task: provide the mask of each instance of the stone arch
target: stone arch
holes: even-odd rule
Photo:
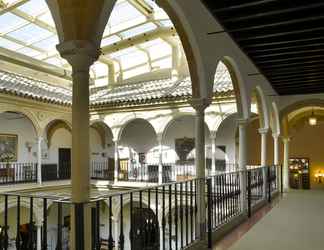
[[[90,127],[94,129],[99,134],[102,146],[102,148],[106,148],[107,144],[111,145],[114,138],[114,136],[112,130],[104,121],[100,120],[95,120],[90,122]],[[112,138],[112,141],[107,142],[108,137]]]
[[[165,138],[165,135],[168,129],[173,123],[175,121],[180,118],[185,117],[191,117],[195,118],[195,113],[193,112],[179,112],[181,113],[173,114],[168,120],[161,129],[160,131],[162,136],[162,139]],[[208,128],[208,132],[211,133],[212,130],[211,129],[210,125],[205,122],[206,127]]]
[[[264,129],[268,129],[270,128],[269,115],[268,107],[266,98],[262,89],[260,86],[256,86],[253,91],[251,96],[253,96],[250,98],[254,98],[257,100],[255,100],[257,105],[258,113],[260,121],[260,128]],[[252,104],[252,99],[251,102]]]
[[[273,101],[271,104],[271,109],[272,127],[272,132],[275,134],[279,136],[281,133],[280,124],[280,120],[278,107],[276,103],[276,102]]]
[[[10,105],[6,105],[4,106],[0,106],[0,114],[3,113],[7,112],[18,113],[24,115],[32,124],[37,137],[41,136],[42,134],[41,126],[40,125],[39,121],[36,116],[32,112],[27,110],[27,109]]]
[[[121,124],[117,134],[117,137],[118,141],[120,140],[123,133],[123,132],[127,126],[128,125],[133,122],[137,120],[141,120],[144,121],[150,125],[153,130],[154,130],[155,134],[157,134],[156,129],[152,123],[149,120],[142,116],[139,116],[135,114],[134,115],[128,116],[121,120],[119,124]]]
[[[220,60],[216,62],[216,68],[215,66],[216,70],[220,62],[224,63],[231,77],[233,87],[235,95],[237,106],[237,111],[242,119],[248,119],[249,115],[249,104],[245,86],[244,83],[243,77],[240,70],[238,65],[235,60],[231,57],[229,56],[225,56]]]
[[[45,127],[45,131],[47,140],[47,145],[49,149],[50,147],[53,136],[57,130],[62,128],[67,130],[68,131],[72,134],[72,127],[71,123],[65,120],[61,119],[53,119],[55,120],[51,120]]]

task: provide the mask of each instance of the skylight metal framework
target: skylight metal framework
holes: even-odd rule
[[[118,76],[124,79],[130,78],[137,75],[150,72],[159,69],[172,68],[172,49],[173,45],[169,43],[167,38],[176,35],[174,28],[166,13],[151,0],[118,0],[112,12],[104,33],[101,46],[103,53],[98,62],[94,64],[91,70],[91,75],[92,81],[101,84],[106,84],[115,80]],[[45,0],[0,0],[0,47],[12,52],[17,60],[22,57],[26,56],[39,61],[40,65],[45,62],[58,70],[64,70],[64,72],[70,72],[71,68],[67,62],[60,57],[55,47],[58,43],[58,38],[53,20],[46,4]],[[145,39],[142,39],[143,34],[147,35]],[[0,50],[0,54],[5,50]]]

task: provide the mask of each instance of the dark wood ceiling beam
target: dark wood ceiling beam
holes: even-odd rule
[[[225,12],[229,11],[238,10],[244,8],[252,7],[266,4],[274,2],[279,2],[282,0],[260,0],[258,1],[257,1],[246,3],[241,4],[233,5],[223,8],[216,8],[216,5],[214,8],[212,12],[216,14],[221,12]],[[212,5],[212,3],[210,7],[214,7]]]
[[[323,58],[324,60],[324,55],[314,55],[310,56],[303,56],[288,58],[279,59],[263,60],[256,60],[257,64],[261,64],[276,63],[285,62],[289,62],[289,61],[293,63],[298,62],[298,60],[307,61],[308,59],[310,60],[318,58]]]
[[[313,65],[301,67],[286,68],[280,69],[266,70],[261,71],[266,74],[278,76],[282,75],[295,74],[304,74],[321,71],[324,69],[324,64],[318,64],[320,65],[315,65],[315,68]]]
[[[303,49],[317,47],[324,47],[324,40],[323,42],[317,43],[312,43],[304,45],[297,45],[285,46],[281,46],[273,48],[263,49],[245,49],[245,50],[248,54],[257,53],[261,53],[272,52],[281,51],[290,50]]]
[[[271,53],[267,54],[265,53],[261,55],[256,55],[253,53],[248,54],[251,55],[254,59],[263,58],[277,57],[286,56],[296,55],[305,54],[315,54],[319,52],[324,52],[324,47],[320,49],[318,49],[302,50],[298,50],[287,52],[275,53]],[[293,58],[295,57],[290,57]]]
[[[321,65],[324,63],[324,58],[319,60],[314,60],[302,62],[290,63],[278,63],[274,65],[264,65],[261,67],[262,71],[272,70],[276,68],[283,69],[293,69],[296,67],[308,67],[314,65],[314,66]]]
[[[307,73],[303,72],[300,74],[292,74],[283,76],[279,76],[275,74],[273,74],[269,75],[269,80],[274,83],[277,81],[292,80],[304,78],[308,78],[308,79],[312,77],[322,77],[324,76],[324,72],[318,71],[317,72],[311,73]]]
[[[315,27],[317,28],[301,29],[302,30],[285,31],[274,33],[262,35],[253,35],[251,32],[251,36],[246,36],[243,38],[237,38],[236,41],[239,42],[249,41],[258,39],[275,38],[276,38],[284,36],[294,35],[306,33],[311,33],[319,31],[324,31],[324,27]],[[235,38],[235,33],[234,36]]]
[[[232,29],[225,29],[227,33],[228,32],[241,32],[252,31],[260,29],[271,28],[281,26],[285,26],[287,25],[298,24],[313,21],[319,21],[324,19],[324,14],[323,16],[319,16],[303,18],[299,19],[289,20],[278,22],[269,23],[265,24],[251,26],[242,28]]]
[[[222,21],[225,25],[226,27],[226,23],[232,23],[236,22],[256,19],[264,17],[272,16],[282,14],[287,14],[299,11],[302,11],[317,8],[322,7],[324,6],[324,2],[320,2],[322,3],[310,4],[296,7],[292,8],[280,9],[280,6],[277,7],[279,7],[278,10],[272,11],[268,11],[268,13],[265,9],[263,12],[251,15],[244,16],[238,17],[232,17],[227,19],[223,19]]]
[[[297,84],[301,86],[304,84],[308,84],[312,85],[313,83],[320,82],[323,84],[323,88],[324,86],[324,77],[321,77],[323,78],[319,78],[310,80],[305,79],[307,80],[301,80],[297,81],[299,80],[289,81],[280,81],[276,82],[272,81],[273,86],[282,85],[287,86],[287,87],[292,85],[296,85]]]
[[[292,40],[288,40],[272,42],[265,42],[259,43],[257,42],[252,44],[246,45],[244,47],[245,49],[254,48],[266,47],[273,46],[278,46],[286,44],[300,43],[307,42],[313,42],[321,40],[321,42],[324,38],[324,36],[316,36],[318,37],[306,38],[296,39]]]

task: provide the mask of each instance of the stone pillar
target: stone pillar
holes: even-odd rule
[[[273,134],[274,148],[274,159],[273,164],[275,165],[279,165],[279,134]]]
[[[37,146],[38,144],[37,153],[37,182],[38,184],[42,184],[42,150],[41,146],[43,139],[40,135],[37,140]]]
[[[216,173],[216,136],[214,132],[211,136],[212,149],[212,162],[211,171],[211,175],[215,175]]]
[[[247,184],[246,182],[247,178],[246,174],[247,168],[247,134],[247,128],[248,120],[244,119],[239,119],[238,121],[239,135],[239,161],[238,166],[239,164],[240,177],[240,181],[241,197],[240,202],[243,212],[247,212],[247,208],[246,189]]]
[[[283,172],[283,189],[286,193],[289,189],[289,146],[290,138],[285,137],[284,139],[283,137],[284,149],[284,155]]]
[[[90,197],[90,162],[89,129],[90,125],[89,120],[89,81],[90,77],[89,73],[90,67],[99,57],[99,52],[97,48],[95,48],[91,42],[82,40],[75,40],[62,43],[57,45],[57,49],[60,53],[62,57],[66,59],[72,67],[73,90],[72,105],[72,171],[71,175],[72,191],[72,202],[75,204],[84,204],[84,216],[81,218],[76,218],[73,208],[71,214],[71,241],[72,249],[75,249],[76,245],[76,234],[77,232],[81,233],[80,228],[76,228],[75,225],[77,219],[83,223],[83,235],[85,249],[91,249],[91,211],[90,206],[84,203],[89,201]],[[83,239],[78,236],[78,238]]]
[[[198,192],[197,197],[198,197],[197,202],[197,207],[198,209],[196,225],[197,225],[196,229],[196,235],[201,239],[206,239],[206,211],[205,188],[205,129],[205,110],[209,104],[206,99],[192,99],[191,104],[193,108],[194,108],[196,112],[195,123],[195,143],[196,155],[195,160],[196,172],[198,180],[197,191]]]
[[[159,157],[158,174],[158,184],[162,184],[163,182],[163,146],[162,142],[163,144],[163,139],[162,135],[158,135],[157,138],[158,143],[159,147]]]
[[[119,176],[119,157],[118,144],[118,140],[115,140],[114,142],[115,146],[114,157],[115,162],[114,173],[114,181],[115,183],[118,182]]]
[[[42,250],[42,242],[41,235],[42,237],[42,232],[41,228],[42,230],[40,223],[38,226],[38,224],[36,225],[37,229],[37,240],[36,249],[38,250]]]
[[[262,171],[263,175],[263,197],[265,198],[267,194],[267,167],[267,139],[268,129],[264,128],[261,128],[260,127],[259,132],[261,136],[261,167],[263,167]]]

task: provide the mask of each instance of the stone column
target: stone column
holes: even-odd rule
[[[60,53],[62,57],[66,59],[72,67],[73,90],[72,105],[72,171],[71,175],[72,191],[72,202],[75,204],[83,204],[84,208],[84,216],[80,218],[76,218],[74,209],[72,207],[71,226],[71,241],[72,249],[75,249],[77,241],[75,241],[77,232],[81,233],[80,228],[76,228],[75,225],[76,221],[83,224],[83,235],[85,249],[91,249],[91,211],[90,206],[84,203],[89,201],[90,197],[90,157],[89,134],[89,129],[90,125],[89,120],[89,81],[90,77],[89,73],[90,67],[99,57],[99,51],[95,48],[91,42],[82,40],[75,40],[62,43],[57,45],[57,49]]]
[[[274,158],[273,165],[275,165],[276,175],[277,186],[278,190],[281,185],[281,178],[280,176],[281,172],[279,167],[278,169],[279,163],[279,134],[274,133],[272,136],[273,136],[274,148]]]
[[[273,164],[275,165],[279,165],[279,134],[273,134],[274,146],[274,159]]]
[[[159,147],[159,157],[158,174],[158,183],[161,184],[163,183],[163,145],[162,143],[163,139],[162,135],[158,135],[157,138],[158,143]]]
[[[42,232],[41,228],[42,229],[40,224],[35,226],[37,227],[37,240],[36,249],[38,250],[42,250],[42,242],[41,235],[42,237]]]
[[[212,149],[212,162],[211,171],[211,175],[215,175],[216,173],[216,136],[214,132],[211,136]]]
[[[40,135],[37,140],[37,146],[38,144],[37,153],[37,182],[38,184],[42,184],[42,150],[41,146],[43,139]]]
[[[197,225],[196,229],[196,235],[201,239],[205,239],[206,235],[206,211],[205,188],[205,114],[205,110],[210,103],[205,99],[192,99],[191,104],[193,108],[194,108],[196,112],[195,123],[195,145],[196,155],[195,160],[196,172],[198,180],[197,191],[198,192],[197,197],[198,197],[197,202],[197,207],[198,209],[196,225]]]
[[[244,212],[247,212],[247,207],[246,190],[247,182],[246,184],[247,176],[246,178],[247,164],[247,134],[247,128],[248,120],[244,119],[239,119],[238,121],[239,135],[239,161],[238,166],[239,164],[240,177],[240,181],[241,197],[240,201],[241,207]]]
[[[268,129],[265,128],[261,128],[260,127],[259,132],[261,136],[261,167],[263,167],[262,174],[263,172],[263,197],[265,198],[267,193],[266,189],[267,189],[267,152],[267,139]]]
[[[286,137],[284,139],[283,137],[284,149],[284,155],[283,172],[283,189],[286,193],[289,189],[289,146],[290,138]]]
[[[114,141],[115,147],[114,158],[115,162],[114,173],[114,181],[115,183],[118,182],[119,176],[119,157],[118,144],[118,140],[116,140]]]

